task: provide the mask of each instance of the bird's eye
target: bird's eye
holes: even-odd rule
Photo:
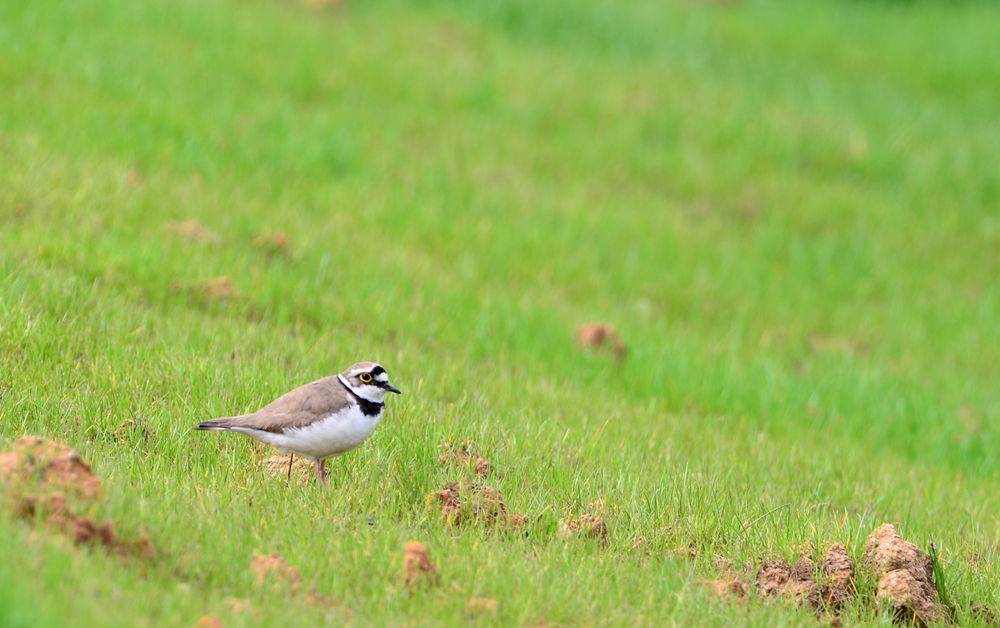
[[[363,383],[370,383],[373,379],[371,374],[369,373],[362,373],[359,377],[360,381]]]

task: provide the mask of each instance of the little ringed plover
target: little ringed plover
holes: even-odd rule
[[[326,377],[292,390],[254,413],[204,421],[198,424],[197,430],[218,430],[238,432],[273,446],[281,453],[291,453],[314,461],[316,472],[323,485],[327,483],[325,465],[327,459],[353,450],[368,438],[382,417],[385,398],[389,392],[398,393],[402,392],[389,383],[388,374],[381,365],[371,362],[359,362],[338,375]]]

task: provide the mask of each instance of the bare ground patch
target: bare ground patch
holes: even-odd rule
[[[578,517],[568,516],[559,520],[557,528],[558,535],[565,539],[576,537],[596,540],[604,543],[608,542],[609,529],[604,516],[605,504],[603,499],[599,499],[587,504],[586,509]]]
[[[7,506],[22,519],[35,523],[42,523],[72,539],[78,545],[96,545],[124,557],[131,556],[149,559],[153,554],[153,546],[147,538],[125,539],[116,535],[112,521],[100,523],[76,513],[87,510],[103,496],[102,484],[88,463],[77,452],[58,442],[35,436],[23,436],[17,440],[9,450],[0,453],[0,481],[4,486]]]
[[[270,476],[283,479],[301,484],[308,484],[315,474],[314,465],[309,461],[293,454],[282,455],[274,452],[268,459],[260,461]]]
[[[699,584],[707,587],[715,593],[719,597],[725,599],[733,599],[743,602],[747,594],[746,587],[742,579],[737,574],[731,578],[726,578],[714,580],[700,580]]]
[[[206,615],[201,617],[195,625],[195,628],[224,628],[223,622],[216,615]]]
[[[272,232],[263,232],[257,235],[253,240],[253,245],[257,248],[271,256],[290,256],[290,240],[287,234],[282,231],[274,231]]]
[[[879,581],[875,601],[891,605],[900,619],[912,619],[915,623],[928,624],[949,621],[948,609],[941,602],[931,559],[914,544],[902,539],[891,524],[882,524],[867,539],[864,557],[865,563]]]
[[[330,610],[335,604],[334,599],[330,596],[320,593],[316,588],[302,589],[300,585],[302,578],[299,568],[289,564],[280,553],[275,551],[268,554],[255,554],[251,561],[250,568],[255,577],[257,586],[276,587],[282,587],[288,590],[292,596],[301,596],[309,606]],[[339,610],[349,617],[353,617],[353,610],[342,606]],[[244,601],[236,600],[237,604]]]
[[[627,355],[628,350],[620,335],[614,326],[606,322],[586,323],[578,327],[575,334],[578,345],[582,348],[593,350],[610,350],[618,360],[623,360]]]
[[[482,617],[496,618],[498,607],[498,601],[494,599],[474,596],[472,596],[466,606],[466,611],[469,616],[473,618]]]
[[[414,586],[420,583],[433,583],[437,581],[438,571],[430,559],[425,544],[415,541],[410,541],[405,544],[404,551],[403,565],[404,583],[408,586]]]
[[[484,522],[487,527],[500,526],[510,529],[518,528],[527,524],[528,518],[524,515],[508,513],[501,492],[484,484],[472,483],[450,482],[441,490],[430,493],[425,497],[429,510],[441,512],[448,526],[459,526],[474,521]]]
[[[944,602],[936,579],[933,559],[912,543],[902,539],[891,524],[883,524],[874,530],[868,538],[860,567],[869,578],[858,578],[858,569],[843,543],[834,543],[829,547],[823,562],[819,566],[805,551],[794,565],[780,559],[763,560],[753,577],[752,585],[759,599],[780,599],[788,603],[812,608],[817,615],[830,614],[834,624],[839,626],[837,615],[850,600],[869,600],[892,608],[896,622],[925,626],[950,623],[952,619],[948,605]],[[732,569],[732,561],[716,556],[715,565],[722,574],[721,579],[698,581],[722,598],[743,601],[750,589],[743,576]],[[970,612],[981,621],[994,622],[993,610],[983,605],[973,605]],[[859,590],[859,583],[873,582],[873,590]]]
[[[479,478],[488,478],[494,471],[494,466],[491,462],[475,453],[477,446],[473,443],[468,442],[459,444],[448,443],[438,446],[442,453],[438,460],[443,464],[463,467],[472,470]]]
[[[204,302],[223,301],[229,301],[237,299],[242,295],[239,290],[229,277],[221,276],[214,279],[208,280],[200,284],[196,292]]]
[[[819,585],[815,580],[816,567],[815,562],[803,555],[795,565],[791,565],[782,559],[765,561],[756,575],[755,582],[759,595],[764,598],[779,597],[794,602],[799,605],[807,603],[816,608],[820,605]]]
[[[215,245],[221,243],[221,238],[214,232],[203,225],[195,219],[180,221],[172,221],[163,224],[163,230],[185,240],[196,243],[201,243]]]

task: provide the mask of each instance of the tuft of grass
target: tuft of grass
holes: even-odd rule
[[[942,605],[947,609],[949,617],[955,617],[956,607],[948,591],[945,576],[944,568],[938,550],[938,546],[932,539],[928,543],[928,553],[931,563],[935,585],[937,586],[939,598]]]

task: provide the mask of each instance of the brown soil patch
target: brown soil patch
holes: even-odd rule
[[[250,568],[255,575],[257,586],[263,585],[287,587],[293,596],[300,593],[301,572],[298,568],[289,564],[277,551],[269,554],[255,554],[252,559]],[[301,591],[303,599],[311,606],[330,610],[334,605],[334,599],[330,596],[322,594],[314,588]],[[234,613],[244,610],[250,602],[246,600],[231,598],[227,600]],[[341,610],[349,615],[353,615],[353,611],[345,607]]]
[[[734,571],[735,562],[731,559],[716,555],[713,558],[713,565],[717,572],[721,574],[728,574]]]
[[[820,604],[820,590],[815,580],[816,564],[806,556],[802,556],[794,567],[783,560],[774,560],[766,561],[757,573],[755,581],[760,597],[782,597],[789,600],[793,600],[799,605],[806,602],[817,608]]]
[[[488,615],[495,618],[498,610],[498,602],[494,599],[472,596],[465,609],[473,616]]]
[[[217,234],[202,225],[194,219],[183,221],[174,221],[165,223],[163,227],[167,232],[196,243],[218,244],[221,240]]]
[[[202,283],[200,287],[201,296],[207,301],[225,301],[234,299],[240,296],[240,292],[228,277],[222,276]]]
[[[897,620],[923,626],[950,621],[948,608],[942,603],[934,577],[932,559],[913,544],[902,539],[891,524],[883,524],[872,532],[866,543],[863,562],[878,582],[874,599],[895,609]],[[835,543],[829,549],[821,569],[804,553],[794,567],[783,560],[766,560],[757,572],[754,581],[760,598],[782,598],[800,605],[807,603],[819,613],[824,611],[836,613],[851,599],[858,597],[856,569],[843,543]],[[731,560],[716,556],[715,567],[726,574],[724,579],[699,582],[714,588],[720,596],[738,595],[739,576],[733,573]],[[990,609],[975,607],[972,612],[982,618],[989,617]]]
[[[864,557],[865,563],[879,580],[875,601],[887,603],[895,608],[899,617],[908,619],[912,618],[923,624],[949,621],[948,610],[940,603],[937,586],[934,579],[931,559],[914,544],[902,539],[891,524],[883,524],[872,533],[867,540]]]
[[[621,360],[627,356],[627,349],[616,329],[611,324],[604,322],[582,324],[576,331],[576,338],[579,345],[586,349],[599,349],[608,348],[612,350],[616,357]]]
[[[809,343],[811,350],[815,353],[839,353],[848,356],[855,356],[862,353],[858,343],[848,338],[814,334],[809,339]]]
[[[586,512],[576,519],[568,518],[561,519],[558,523],[558,535],[565,538],[576,536],[595,539],[606,543],[609,530],[604,518],[605,503],[602,498],[588,503]]]
[[[485,478],[491,475],[494,470],[494,466],[487,460],[474,454],[475,445],[467,442],[461,445],[445,444],[438,447],[444,451],[438,460],[443,464],[451,464],[464,467],[473,470],[478,477]]]
[[[436,581],[438,571],[430,559],[426,548],[422,543],[415,541],[410,541],[405,544],[403,563],[404,583],[409,586],[422,582]]]
[[[34,489],[47,492],[56,491],[72,492],[86,498],[97,499],[101,493],[101,484],[89,465],[80,456],[77,452],[59,443],[41,437],[25,436],[18,439],[10,450],[0,453],[0,477],[6,484],[16,488],[32,485]]]
[[[266,582],[271,581],[289,586],[293,593],[297,591],[301,575],[298,568],[290,565],[285,560],[277,551],[265,555],[255,554],[251,562],[251,571],[255,574],[257,584],[262,585]]]
[[[718,597],[725,599],[735,599],[742,602],[746,597],[746,589],[740,577],[735,575],[733,578],[721,580],[698,580],[699,584],[707,587],[711,590],[715,592]]]
[[[793,566],[782,560],[774,560],[765,562],[757,573],[755,580],[760,596],[765,598],[782,596],[799,604],[807,603],[818,610],[838,611],[845,602],[853,597],[855,592],[854,566],[843,544],[837,543],[829,548],[821,573],[813,561],[805,555]]]
[[[153,557],[153,546],[144,536],[134,540],[125,540],[116,536],[111,522],[98,523],[87,517],[77,515],[74,511],[87,510],[102,496],[101,482],[77,452],[60,443],[36,436],[25,436],[18,439],[10,450],[0,453],[0,480],[6,488],[7,505],[21,518],[35,522],[43,522],[74,540],[78,544],[99,545],[121,556]]]
[[[213,615],[206,615],[201,617],[196,624],[195,628],[224,628],[224,625],[220,619]]]
[[[826,608],[836,611],[847,601],[855,595],[856,589],[854,564],[847,552],[845,545],[841,543],[835,543],[828,551],[823,570],[824,574],[824,582],[821,590],[822,602]]]
[[[855,595],[854,565],[843,543],[834,543],[827,552],[822,571],[817,570],[816,564],[804,554],[794,566],[782,560],[770,560],[765,562],[757,572],[755,579],[757,590],[761,597],[784,597],[800,605],[807,603],[818,610],[836,611]]]
[[[250,607],[250,601],[245,598],[226,597],[223,601],[229,608],[232,614],[237,615],[247,611]]]
[[[484,522],[489,527],[498,524],[511,529],[521,527],[527,523],[527,516],[508,513],[500,491],[491,487],[476,483],[452,483],[447,484],[443,489],[427,495],[426,502],[430,510],[438,510],[443,514],[448,525],[457,526],[476,520]]]
[[[989,626],[1000,626],[1000,621],[991,608],[985,605],[973,605],[970,610],[973,617],[974,617],[981,622]]]
[[[713,565],[720,578],[715,580],[698,580],[699,584],[707,587],[714,591],[719,598],[741,602],[746,599],[748,589],[747,578],[745,574],[736,573],[735,562],[731,559],[716,555],[713,558]],[[745,573],[752,573],[753,569],[752,562],[744,565]]]
[[[672,555],[678,558],[687,559],[693,561],[699,556],[699,549],[696,541],[692,541],[688,546],[679,545],[671,550]]]
[[[564,519],[559,521],[558,526],[558,531],[559,535],[565,538],[576,536],[595,539],[605,543],[608,535],[608,528],[603,518],[596,515],[584,513],[577,519]]]
[[[331,596],[322,594],[315,589],[310,589],[304,592],[305,601],[310,606],[317,608],[321,608],[329,611],[334,605],[334,601]]]
[[[129,442],[134,439],[141,437],[144,446],[148,446],[150,438],[154,438],[156,436],[155,432],[144,423],[140,424],[133,419],[125,419],[117,428],[112,435],[113,441],[117,443]]]
[[[253,243],[256,247],[271,255],[288,255],[290,252],[290,243],[288,235],[282,231],[275,231],[260,234],[254,238]]]
[[[293,454],[282,455],[275,453],[261,463],[266,467],[267,473],[273,477],[284,479],[289,478],[289,463],[292,462],[291,475],[291,480],[300,484],[308,484],[315,474],[313,463],[298,456],[294,456],[294,461],[292,461]]]

